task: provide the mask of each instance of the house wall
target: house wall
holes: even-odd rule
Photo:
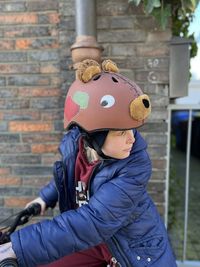
[[[48,5],[46,0],[18,0],[14,1],[10,0],[0,2],[0,218],[6,217],[21,208],[36,196],[40,187],[46,183],[52,176],[52,163],[59,158],[57,148],[63,133],[63,109],[65,96],[70,84],[74,79],[74,72],[71,68],[72,65],[70,47],[75,41],[75,16],[74,0],[48,0]],[[165,208],[166,161],[167,149],[167,106],[169,101],[168,94],[169,70],[169,43],[171,36],[170,30],[161,31],[153,18],[143,14],[141,7],[137,8],[130,6],[126,0],[102,0],[97,2],[97,40],[104,48],[102,58],[110,58],[116,62],[120,68],[122,73],[135,81],[143,88],[144,92],[150,95],[152,103],[152,113],[148,121],[140,130],[142,134],[146,139],[149,145],[148,149],[153,165],[153,174],[148,189],[159,209],[160,213],[164,216]]]

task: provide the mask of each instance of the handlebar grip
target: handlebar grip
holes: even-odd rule
[[[25,209],[25,212],[29,215],[37,216],[38,215],[41,213],[41,205],[38,203],[34,203],[32,204]]]
[[[18,267],[17,260],[13,258],[8,258],[4,259],[4,260],[0,262],[0,267]]]

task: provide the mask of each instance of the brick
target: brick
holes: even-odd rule
[[[148,71],[150,72],[143,70],[136,70],[135,75],[137,81],[147,81],[151,83],[168,83],[169,81],[169,73],[166,71]]]
[[[41,158],[40,156],[32,155],[11,155],[7,156],[3,156],[1,157],[1,161],[3,164],[7,164],[7,165],[11,164],[12,166],[16,164],[22,164],[20,165],[29,164],[27,165],[36,164],[40,164],[41,162]]]
[[[160,181],[163,180],[163,182],[166,178],[166,173],[163,169],[163,171],[161,170],[155,171],[157,170],[153,170],[152,176],[151,179],[152,180],[158,181],[156,180]],[[152,160],[154,160],[153,158]],[[157,160],[156,158],[155,160]]]
[[[150,155],[150,157],[155,158],[157,158],[166,157],[167,153],[166,148],[167,147],[163,145],[157,146],[159,145],[153,145],[155,146],[150,146],[148,147],[148,151]]]
[[[0,195],[3,196],[10,196],[8,197],[13,196],[11,197],[15,196],[18,196],[23,197],[21,196],[26,196],[28,197],[32,195],[33,190],[31,188],[18,186],[11,186],[7,187],[0,187]]]
[[[56,63],[51,63],[47,64],[41,64],[40,71],[40,73],[45,73],[43,74],[52,73],[60,73],[60,65]]]
[[[134,44],[128,44],[130,43],[124,44],[119,44],[115,43],[117,44],[111,44],[111,55],[114,56],[131,56],[129,55],[134,56],[136,53],[136,46],[135,48]]]
[[[21,178],[17,177],[0,177],[0,186],[14,186],[12,185],[16,186],[21,185],[22,181],[21,182]]]
[[[157,170],[161,170],[164,169],[165,170],[167,166],[167,160],[165,159],[153,159],[152,162],[152,168]]]
[[[0,100],[0,108],[3,109],[13,109],[28,108],[29,106],[29,100],[23,99],[6,99],[4,100]]]
[[[9,122],[9,130],[12,132],[38,132],[42,131],[48,132],[52,130],[52,123],[44,122],[30,122],[16,121],[13,121]]]
[[[97,1],[97,15],[104,16],[111,16],[126,15],[128,11],[129,6],[127,1],[116,0],[112,0],[106,1],[107,0]]]
[[[52,155],[48,155],[46,154],[42,155],[42,164],[47,165],[53,166],[54,162],[60,160],[61,160],[61,158],[60,154],[56,153],[58,154]]]
[[[37,25],[33,27],[33,26],[12,26],[6,25],[6,27],[4,30],[4,37],[7,38],[24,38],[29,37],[27,38],[42,37],[56,36],[58,35],[54,33],[57,33],[56,29],[55,29],[51,26],[47,25],[43,26],[42,25],[38,26]]]
[[[24,208],[26,204],[32,200],[32,197],[7,197],[6,199],[5,197],[4,203],[6,207],[20,207]]]
[[[41,39],[24,39],[16,40],[16,42],[15,46],[17,50],[20,49],[18,50],[42,49],[54,48],[54,49],[59,47],[58,40],[54,38],[45,39],[39,38]]]
[[[60,20],[61,20],[60,23],[60,27],[58,27],[62,30],[67,30],[65,29],[72,30],[74,31],[75,29],[75,18],[73,17],[64,17],[66,18],[61,17]]]
[[[111,58],[116,63],[120,70],[121,69],[133,69],[144,68],[144,59],[142,58],[136,58],[132,56],[128,56],[130,57],[116,58],[118,57],[114,58],[115,57]]]
[[[14,98],[18,96],[18,89],[16,88],[1,88],[0,91],[0,98],[10,98],[10,97]],[[1,65],[0,68],[1,70]]]
[[[8,12],[24,12],[26,9],[25,3],[21,2],[23,3],[18,2],[14,3],[13,1],[13,3],[9,2],[11,3],[0,3],[0,12],[5,12],[3,13]]]
[[[42,118],[43,121],[50,120],[58,120],[62,118],[63,118],[63,110],[51,110],[51,112],[43,110],[41,114]]]
[[[59,60],[59,55],[57,51],[47,51],[43,50],[45,51],[40,51],[30,52],[28,55],[29,60],[32,61],[54,61]]]
[[[154,144],[163,145],[167,145],[167,134],[153,133],[143,133],[143,136],[148,144]]]
[[[61,121],[54,121],[54,127],[55,131],[63,131],[64,130],[63,125],[64,127],[63,122],[63,120],[59,120]]]
[[[9,174],[10,173],[10,169],[8,168],[4,168],[0,167],[0,176],[4,176]]]
[[[4,77],[0,77],[0,86],[5,86],[6,84],[6,78]]]
[[[33,1],[27,2],[27,9],[29,12],[38,11],[36,12],[46,11],[57,10],[58,8],[58,1],[48,0],[48,5],[46,1],[47,0],[41,0],[39,1]]]
[[[49,14],[48,15],[49,19],[49,23],[52,24],[58,24],[60,22],[59,15],[58,13],[51,13]]]
[[[42,187],[50,181],[49,177],[39,177],[41,178],[36,177],[34,178],[23,178],[22,180],[22,184],[25,186],[40,187],[40,188]]]
[[[19,76],[12,76],[8,77],[8,85],[17,86],[34,86],[49,85],[50,83],[50,77],[46,76],[36,75],[25,75],[27,76],[21,75],[17,75]]]
[[[161,57],[165,56],[169,56],[169,47],[162,43],[154,43],[151,45],[137,45],[136,48],[136,52],[137,56],[150,57],[157,57],[161,56]]]
[[[154,94],[160,96],[158,95],[163,96],[168,96],[169,88],[170,87],[166,84],[148,84],[144,86],[143,90],[148,94]]]
[[[14,48],[14,41],[13,40],[9,40],[3,41],[5,40],[0,40],[0,50],[13,50]]]
[[[64,100],[60,99],[60,97],[50,97],[46,98],[42,97],[44,98],[37,98],[31,99],[30,107],[36,109],[52,109],[62,107],[64,107]]]
[[[75,16],[75,4],[74,0],[69,0],[67,1],[61,2],[60,5],[60,14],[67,17],[70,16]]]
[[[133,16],[122,16],[118,17],[111,17],[110,26],[111,29],[134,29],[134,27],[135,17]]]
[[[169,64],[169,59],[165,57],[166,58],[151,58],[145,59],[145,66],[148,70],[149,69],[155,70],[160,69],[158,70],[162,69],[166,69],[168,72]]]
[[[149,191],[149,193],[153,199],[155,203],[163,203],[165,199],[165,197],[163,193],[164,192],[157,193],[159,192],[155,192]]]
[[[22,64],[24,65],[16,64],[0,64],[0,74],[17,74],[28,73],[32,74],[40,72],[39,71],[39,66],[35,64]]]
[[[1,144],[0,149],[0,154],[13,154],[13,151],[17,151],[19,153],[17,154],[26,153],[30,153],[31,150],[29,145],[25,144],[19,144],[9,143],[7,144]]]
[[[16,40],[16,43],[15,48],[18,49],[27,49],[31,47],[32,40],[24,39],[20,40]]]
[[[19,88],[18,96],[19,94],[19,96],[28,97],[45,97],[60,96],[61,94],[61,93],[60,89],[56,88],[46,88],[38,87],[40,88],[35,88],[29,87],[31,88]]]
[[[32,153],[38,154],[49,153],[57,153],[58,149],[58,144],[34,144],[30,147],[32,148]]]
[[[158,24],[154,18],[153,16],[146,16],[142,15],[144,16],[136,16],[136,23],[138,28],[141,28],[146,30],[147,32],[147,37],[149,33],[153,32],[158,30]]]
[[[146,35],[145,31],[135,30],[136,31],[130,30],[125,30],[127,31],[121,30],[115,30],[107,31],[99,30],[98,35],[98,41],[101,42],[107,42],[111,43],[120,42],[120,43],[125,42],[125,43],[130,42],[141,42],[145,41],[146,37]]]
[[[30,143],[28,144],[35,143],[33,144],[40,143],[41,145],[41,140],[45,143],[55,143],[55,141],[58,145],[60,141],[62,136],[62,133],[43,133],[41,132],[40,134],[36,135],[31,134],[27,133],[22,133],[21,138],[23,143]]]
[[[0,61],[1,63],[6,62],[6,63],[11,62],[22,62],[27,61],[27,55],[25,53],[19,52],[0,52]]]
[[[166,185],[165,184],[164,182],[156,182],[150,181],[149,185],[148,186],[148,190],[152,192],[154,191],[155,192],[164,192],[165,190]]]
[[[23,175],[30,176],[28,175],[33,176],[31,175],[35,176],[48,175],[52,175],[52,167],[40,166],[35,166],[37,165],[30,167],[23,166],[23,169],[20,165],[20,167],[13,167],[12,169],[13,171],[16,175],[25,176]]]
[[[171,40],[172,36],[172,34],[170,30],[168,29],[169,30],[161,31],[148,32],[147,37],[147,41],[150,42],[169,42]]]
[[[147,119],[147,122],[141,127],[139,131],[141,132],[142,131],[149,133],[147,132],[153,132],[166,133],[167,131],[167,129],[168,127],[166,122],[161,122],[155,123],[157,122],[152,122],[150,123]]]
[[[163,96],[151,95],[150,97],[152,106],[156,108],[157,107],[167,107],[169,104],[169,98],[167,96]]]
[[[8,130],[7,127],[7,122],[0,122],[0,132],[4,132]]]
[[[33,13],[22,13],[20,14],[0,15],[0,21],[1,25],[5,25],[14,24],[14,25],[19,24],[36,24],[37,22],[37,15]]]
[[[2,113],[3,118],[7,121],[12,121],[16,120],[20,121],[25,120],[39,120],[41,117],[39,111],[35,110],[34,111],[30,110],[7,110]]]
[[[6,134],[8,133],[4,134],[0,133],[0,143],[18,143],[20,140],[20,138],[18,134],[9,134],[11,133]]]
[[[7,207],[8,208],[4,208],[0,207],[0,221],[2,221],[7,218],[11,216],[13,214],[13,210]]]

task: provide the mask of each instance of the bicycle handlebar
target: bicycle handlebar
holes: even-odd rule
[[[36,216],[40,214],[41,210],[41,205],[38,203],[34,203],[32,204],[17,214],[13,215],[15,218],[12,224],[4,228],[0,229],[0,245],[3,244],[4,244],[10,241],[10,235],[14,232],[17,227],[17,226],[22,225],[28,222],[29,218],[32,216]],[[0,267],[18,267],[17,260],[13,258],[7,258],[0,262]],[[7,230],[3,232],[2,233],[2,229],[6,229],[7,227]]]
[[[33,204],[24,209],[20,212],[17,214],[12,216],[15,216],[13,223],[6,227],[4,227],[8,229],[7,230],[3,232],[1,228],[0,230],[0,244],[2,244],[6,243],[10,241],[10,236],[15,230],[19,225],[22,225],[28,222],[30,217],[33,216],[39,215],[41,211],[41,205],[38,203],[33,203]]]

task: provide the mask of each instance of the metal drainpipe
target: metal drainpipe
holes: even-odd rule
[[[75,43],[71,46],[71,50],[72,58],[75,68],[76,63],[88,58],[93,59],[99,62],[101,61],[101,57],[102,47],[98,45],[96,38],[96,0],[75,0],[76,22],[76,35],[77,35]]]

